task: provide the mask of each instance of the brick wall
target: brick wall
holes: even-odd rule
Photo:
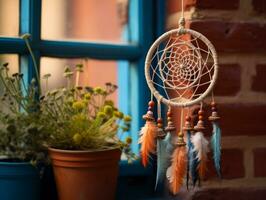
[[[266,0],[185,0],[185,17],[187,20],[187,26],[202,33],[209,38],[216,48],[218,52],[220,68],[218,82],[215,89],[215,95],[219,108],[219,112],[222,118],[221,123],[223,133],[222,144],[222,171],[224,178],[221,182],[214,178],[214,171],[211,165],[208,174],[208,179],[203,185],[203,190],[207,188],[215,191],[210,193],[197,193],[194,199],[251,199],[264,199],[266,184]],[[167,0],[167,29],[176,28],[178,20],[180,16],[181,4],[181,0]],[[217,196],[222,195],[223,198],[211,198],[207,196]],[[231,198],[226,197],[226,194],[233,195]],[[217,192],[217,188],[224,192]],[[245,193],[238,192],[240,191],[245,190]]]

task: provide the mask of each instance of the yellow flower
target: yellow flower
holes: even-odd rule
[[[95,94],[101,94],[103,91],[104,90],[100,87],[95,87],[93,90]]]
[[[114,116],[120,119],[124,118],[123,117],[123,113],[118,111],[115,111],[114,114]]]
[[[130,116],[128,115],[127,114],[124,118],[125,123],[126,122],[130,122],[132,120]]]
[[[107,115],[112,115],[113,113],[113,107],[109,105],[105,105],[104,108],[104,113]]]
[[[78,133],[76,133],[75,135],[74,133],[73,139],[74,143],[78,145],[80,144],[82,140],[82,136]]]
[[[103,112],[98,112],[97,115],[97,117],[101,118],[105,118],[106,116],[107,115]]]
[[[72,106],[73,109],[79,111],[85,108],[85,106],[86,106],[84,102],[80,101],[77,101],[73,103]]]
[[[128,136],[125,141],[126,141],[127,144],[131,144],[132,142],[132,138]]]
[[[90,100],[91,98],[91,94],[90,93],[86,93],[84,96],[84,97],[86,100]]]
[[[71,118],[75,121],[85,121],[87,119],[85,114],[77,114],[75,115]]]

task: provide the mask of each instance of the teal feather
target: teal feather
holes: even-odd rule
[[[213,134],[211,140],[211,145],[213,152],[213,158],[216,171],[218,176],[221,178],[221,165],[220,167],[221,159],[221,130],[217,122],[213,122]]]
[[[189,185],[190,171],[190,158],[191,160],[190,156],[191,158],[190,152],[192,151],[193,147],[193,145],[191,141],[191,132],[189,131],[188,130],[186,135],[187,137],[187,153],[188,151],[187,156],[187,161],[188,159],[187,166],[187,177],[186,181],[187,189],[189,189]]]
[[[172,143],[172,135],[169,131],[164,139],[157,139],[157,167],[156,182],[155,187],[156,191],[158,188],[163,188],[164,184],[165,176],[167,168],[170,166],[171,162],[171,156],[174,149],[174,145]]]
[[[191,132],[189,131],[187,132],[187,136],[188,154],[188,177],[190,174],[193,186],[195,186],[198,180],[199,180],[198,169],[199,162],[197,157],[197,153],[194,148],[194,146],[191,140]],[[188,183],[187,182],[187,187],[188,187]],[[186,181],[188,182],[189,180]]]

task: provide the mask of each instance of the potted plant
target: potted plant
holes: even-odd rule
[[[36,200],[40,199],[40,172],[37,167],[46,162],[47,154],[46,150],[43,145],[43,141],[46,141],[49,131],[46,129],[49,127],[44,125],[46,120],[40,116],[39,104],[36,98],[38,91],[38,87],[36,87],[36,82],[34,78],[29,86],[26,85],[23,79],[23,74],[17,73],[9,75],[8,63],[4,63],[0,68],[0,83],[3,89],[0,99],[1,110],[0,111],[0,190],[1,200],[15,200],[19,199],[32,200]]]
[[[52,161],[56,182],[58,194],[60,200],[80,200],[84,199],[97,200],[101,200],[114,199],[115,194],[119,163],[122,151],[130,161],[136,157],[130,149],[131,138],[127,138],[124,143],[118,136],[129,129],[131,120],[130,116],[126,116],[115,107],[113,102],[108,100],[108,96],[116,90],[117,86],[107,82],[105,89],[98,87],[94,88],[90,87],[72,86],[71,81],[74,73],[67,67],[64,74],[68,81],[67,87],[52,90],[47,92],[41,99],[41,112],[49,119],[47,122],[53,129],[47,142],[49,147],[49,154]],[[82,71],[82,65],[76,65],[76,77],[77,79]],[[44,76],[48,89],[48,80],[50,73]],[[76,83],[80,82],[76,79]]]

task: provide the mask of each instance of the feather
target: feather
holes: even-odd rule
[[[144,128],[143,126],[140,132],[140,136],[139,143],[141,144],[141,148],[140,150],[142,162],[143,166],[145,167],[148,165],[149,159],[150,154],[155,154],[155,138],[157,134],[157,127],[154,121],[146,121]]]
[[[176,136],[175,133],[171,132],[168,132],[164,140],[165,140],[167,144],[166,147],[166,151],[169,156],[169,157],[167,158],[171,158],[171,154],[172,155],[175,148],[175,145],[173,143]],[[168,159],[168,166],[169,166],[171,162],[170,159]]]
[[[191,177],[192,182],[193,186],[195,186],[198,179],[198,174],[197,170],[199,162],[198,163],[197,154],[198,153],[194,152],[194,146],[192,142],[191,141],[191,132],[189,131],[187,131],[187,148],[188,154],[187,173],[187,190],[189,186],[189,178]]]
[[[189,153],[190,153],[190,161],[189,159],[190,165],[189,163],[190,170],[189,168],[190,173],[193,186],[195,186],[197,181],[198,181],[199,177],[198,171],[197,171],[199,163],[198,159],[197,158],[197,154],[194,150],[193,152],[194,145]]]
[[[221,170],[220,166],[221,158],[221,130],[217,122],[213,121],[212,123],[213,127],[213,134],[211,140],[211,145],[213,152],[213,158],[216,171],[219,177],[221,178]]]
[[[192,151],[193,147],[193,145],[191,141],[191,134],[190,130],[187,130],[186,134],[187,140],[187,162],[188,160],[187,165],[187,177],[186,181],[187,189],[189,189],[189,185],[190,171],[190,165],[191,157],[190,152]]]
[[[172,135],[169,131],[164,139],[157,139],[157,169],[156,180],[155,189],[160,188],[163,186],[164,186],[164,179],[166,171],[170,164],[171,156],[174,149],[174,145],[172,143]]]
[[[205,176],[206,170],[207,156],[208,150],[209,152],[208,146],[208,142],[203,135],[203,133],[201,132],[196,132],[191,138],[191,142],[193,143],[194,147],[193,151],[196,152],[196,159],[198,160],[198,164],[197,168],[200,179],[203,179]]]
[[[184,177],[185,177],[187,164],[187,157],[186,153],[187,151],[185,146],[181,146],[176,148],[173,154],[171,169],[170,167],[171,172],[168,172],[168,176],[170,179],[170,189],[173,194],[177,194],[180,190],[181,186],[182,186]]]

